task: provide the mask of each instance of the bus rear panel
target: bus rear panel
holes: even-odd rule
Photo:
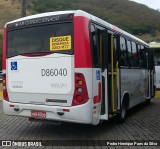
[[[92,98],[91,91],[88,91],[89,85],[92,85],[91,79],[87,78],[89,73],[91,75],[91,69],[88,70],[87,67],[91,67],[91,59],[84,58],[86,53],[90,48],[90,43],[83,38],[78,39],[83,36],[89,39],[89,31],[85,30],[89,23],[89,19],[74,15],[73,11],[65,14],[54,14],[47,16],[33,17],[15,21],[7,24],[5,30],[5,36],[4,51],[7,53],[3,55],[3,70],[4,100],[3,104],[5,113],[11,115],[16,115],[30,117],[36,119],[43,119],[61,121],[65,121],[92,124],[92,101],[88,98]],[[84,31],[78,30],[80,25]],[[75,50],[81,51],[79,53]]]

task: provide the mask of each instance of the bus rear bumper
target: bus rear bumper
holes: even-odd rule
[[[31,111],[42,111],[46,112],[46,120],[60,121],[77,123],[92,124],[93,109],[92,104],[93,104],[92,99],[88,99],[90,100],[86,103],[82,105],[69,107],[55,106],[41,105],[25,104],[17,103],[13,103],[3,100],[3,109],[5,114],[10,115],[22,116],[27,117],[31,117]],[[58,113],[64,113],[63,115],[59,115]],[[18,111],[14,110],[16,109],[20,109]]]

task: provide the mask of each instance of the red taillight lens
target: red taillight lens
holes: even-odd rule
[[[9,101],[7,89],[6,84],[6,74],[4,74],[2,75],[3,83],[3,99],[7,101]]]
[[[72,106],[80,105],[85,103],[87,102],[89,98],[88,97],[88,93],[85,79],[83,74],[81,73],[75,73],[75,89],[73,98],[72,102]]]
[[[81,96],[77,96],[76,99],[77,102],[80,103],[84,100],[83,99]]]

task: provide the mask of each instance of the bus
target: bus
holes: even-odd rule
[[[4,113],[10,115],[23,116],[29,118],[29,120],[38,121],[67,122],[96,125],[103,121],[108,120],[115,115],[120,123],[125,121],[127,110],[142,102],[150,101],[154,93],[154,85],[153,73],[154,67],[152,51],[148,49],[148,44],[132,35],[113,25],[99,18],[81,10],[74,11],[61,11],[38,14],[22,18],[6,23],[4,30],[3,65],[3,97],[4,95],[3,105]]]
[[[149,43],[150,50],[151,49],[153,52],[154,56],[155,70],[155,85],[156,91],[160,91],[160,43],[156,42],[153,42]]]

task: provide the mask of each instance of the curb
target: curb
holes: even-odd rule
[[[160,91],[156,91],[155,93],[155,97],[158,98],[160,98]]]
[[[3,92],[0,92],[0,101],[4,100],[3,99]]]

